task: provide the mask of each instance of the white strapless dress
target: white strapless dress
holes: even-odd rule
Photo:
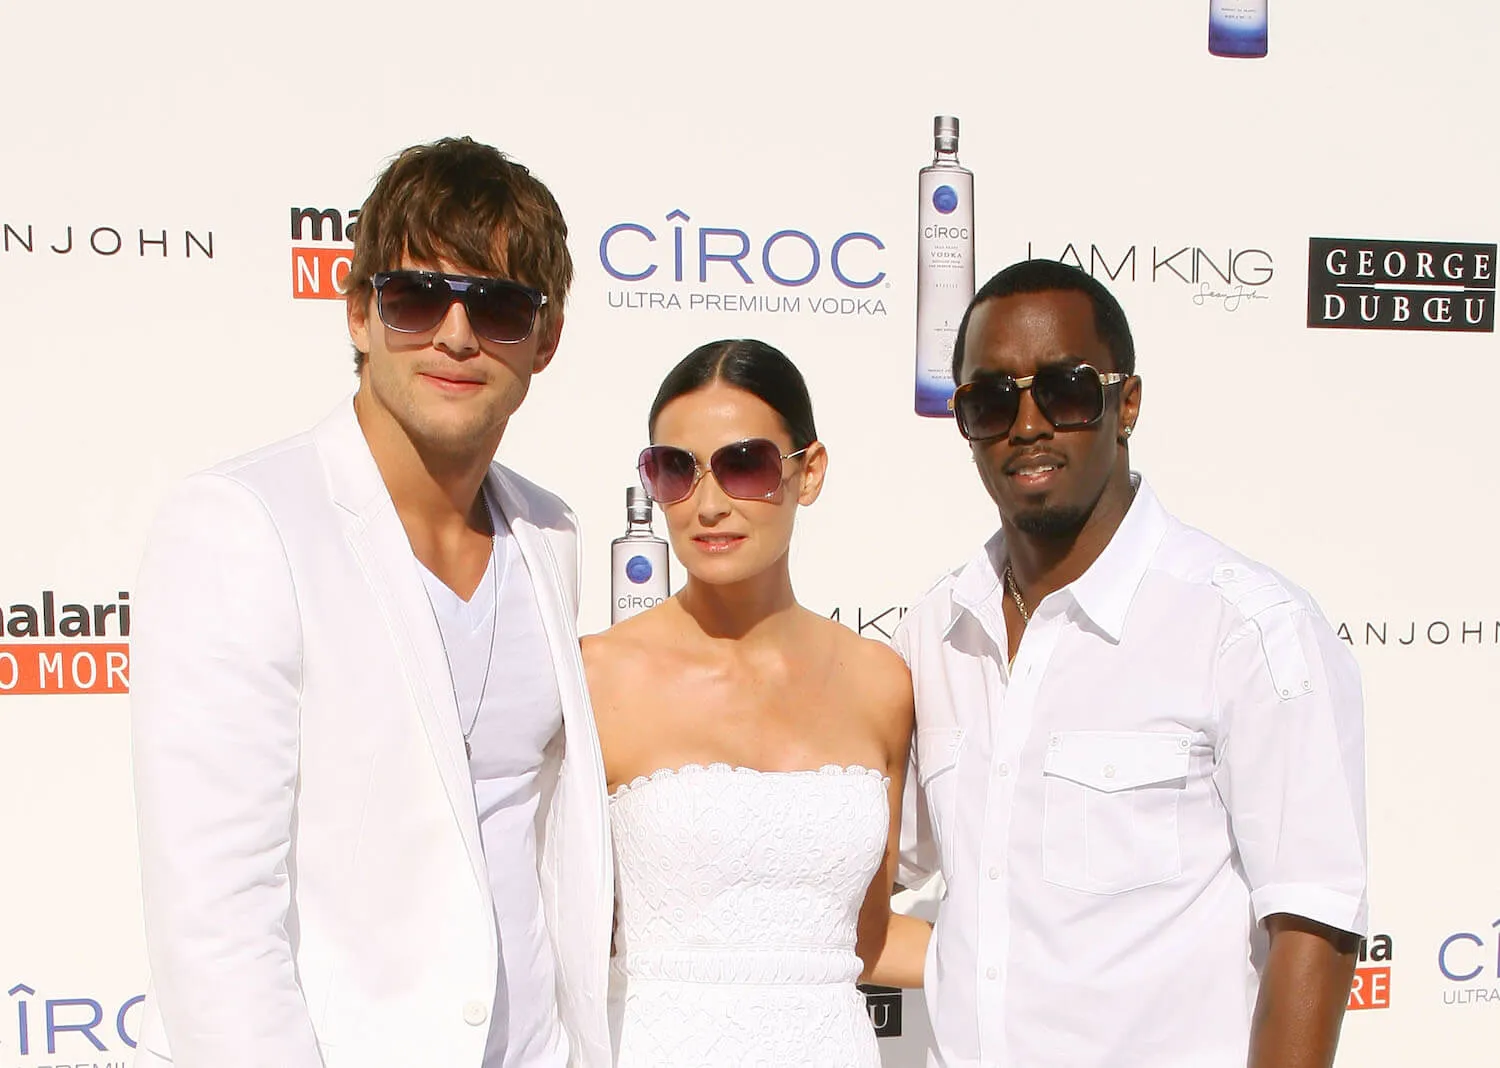
[[[610,805],[617,875],[618,923],[609,1006],[618,1068],[880,1068],[877,1040],[856,982],[862,967],[855,950],[858,911],[884,855],[889,819],[886,779],[876,770],[830,765],[816,771],[766,772],[715,764],[657,772],[616,790]]]

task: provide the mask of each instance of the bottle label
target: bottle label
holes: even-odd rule
[[[1267,0],[1210,0],[1209,31],[1209,49],[1216,54],[1234,56],[1262,56],[1266,54],[1268,34]]]
[[[620,622],[662,602],[669,594],[668,549],[666,542],[656,537],[631,537],[618,539],[612,546],[611,623]]]
[[[975,289],[973,186],[972,173],[959,168],[924,168],[919,175],[916,370],[916,411],[924,415],[948,415],[947,404],[953,390],[951,363],[956,331]]]

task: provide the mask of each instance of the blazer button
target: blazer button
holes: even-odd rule
[[[468,1024],[477,1026],[482,1024],[488,1019],[488,1008],[482,1003],[476,1000],[467,1002],[463,1009],[463,1017]]]

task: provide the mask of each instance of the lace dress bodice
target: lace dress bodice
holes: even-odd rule
[[[697,1068],[725,1066],[879,1068],[875,1035],[856,984],[862,965],[854,952],[859,908],[885,853],[889,816],[885,778],[876,770],[830,765],[816,771],[764,772],[716,764],[661,771],[620,788],[610,801],[617,875],[618,915],[611,1004],[618,1068]]]

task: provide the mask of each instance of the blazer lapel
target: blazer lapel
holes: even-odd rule
[[[567,876],[561,881],[572,903],[586,904],[590,921],[599,917],[607,929],[610,896],[613,892],[613,868],[607,833],[607,801],[599,741],[588,699],[576,627],[576,576],[564,573],[551,542],[560,535],[533,521],[524,493],[508,477],[503,467],[492,466],[489,485],[505,514],[532,581],[561,696],[564,725],[564,754],[558,789],[569,797],[562,820],[557,826],[563,840],[544,843],[544,850]],[[600,981],[607,966],[608,938],[589,931],[589,925],[577,924],[580,934],[599,939]]]
[[[327,469],[334,502],[344,511],[344,533],[371,589],[392,638],[392,645],[403,673],[480,888],[488,900],[489,884],[478,824],[474,790],[462,736],[446,651],[406,534],[356,420],[351,400],[340,407],[314,431]]]

